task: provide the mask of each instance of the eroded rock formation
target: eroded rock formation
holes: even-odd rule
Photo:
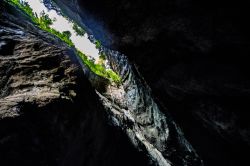
[[[42,31],[29,22],[28,18],[18,12],[12,7],[5,5],[0,18],[0,165],[7,166],[21,165],[26,166],[37,165],[41,166],[50,165],[57,166],[104,165],[108,166],[127,165],[149,165],[149,160],[142,152],[138,152],[131,144],[125,135],[118,129],[109,126],[104,109],[97,96],[94,89],[84,75],[77,59],[65,44],[49,34]]]

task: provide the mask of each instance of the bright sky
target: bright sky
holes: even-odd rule
[[[71,32],[71,36],[70,38],[77,49],[79,50],[86,55],[95,59],[96,60],[98,59],[99,55],[99,50],[95,48],[97,47],[88,39],[88,35],[86,32],[84,36],[78,36],[74,30],[73,29],[73,23],[67,20],[67,19],[60,15],[59,16],[55,10],[48,10],[42,2],[39,1],[41,0],[22,0],[20,1],[28,2],[30,6],[33,10],[33,12],[37,13],[38,15],[38,17],[43,10],[46,13],[44,14],[48,14],[51,19],[54,20],[52,25],[50,27],[60,32],[66,31],[70,31]]]

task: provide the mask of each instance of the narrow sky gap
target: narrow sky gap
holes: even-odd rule
[[[37,13],[37,15],[41,15],[39,14],[44,11],[53,21],[53,23],[50,27],[60,32],[67,31],[68,31],[71,33],[71,37],[70,38],[73,43],[77,49],[84,53],[87,56],[92,58],[96,61],[98,60],[99,56],[99,50],[97,49],[95,44],[91,42],[88,38],[88,34],[86,33],[82,36],[77,35],[77,34],[73,28],[73,23],[68,20],[64,17],[60,15],[54,10],[48,10],[44,4],[39,0],[22,0],[20,1],[27,2],[33,10],[33,12]]]

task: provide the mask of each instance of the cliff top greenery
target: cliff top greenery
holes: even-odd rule
[[[15,6],[16,6],[29,16],[34,23],[41,29],[54,35],[60,39],[64,42],[69,46],[74,48],[77,50],[76,52],[86,66],[92,71],[96,74],[100,76],[110,80],[112,82],[120,83],[121,79],[119,75],[117,75],[113,70],[105,68],[104,64],[98,64],[95,63],[90,59],[82,52],[80,50],[76,49],[74,43],[70,40],[71,35],[70,31],[65,31],[61,33],[55,29],[50,27],[53,23],[53,20],[44,12],[42,12],[38,17],[37,13],[34,13],[32,9],[28,3],[24,1],[16,0],[5,0],[9,3]],[[76,22],[70,21],[73,22],[73,28],[77,35],[82,36],[86,33],[82,28],[75,23]],[[100,49],[101,48],[101,44],[100,42],[96,40],[95,44],[96,48]],[[102,63],[105,61],[105,57],[102,57],[105,55],[101,55],[99,59]]]

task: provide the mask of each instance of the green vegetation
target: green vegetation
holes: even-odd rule
[[[101,52],[103,53],[100,53],[99,59],[101,59],[105,61],[106,60],[106,56],[105,53]]]
[[[46,29],[41,28],[44,30],[51,33],[52,34],[53,34],[69,45],[71,47],[75,46],[74,45],[70,39],[67,33],[62,32],[64,33],[61,33],[59,32],[54,29],[50,28]],[[66,32],[68,31],[64,31]]]
[[[20,0],[5,0],[9,3],[18,7],[28,15],[32,20],[35,24],[43,30],[48,32],[54,35],[59,38],[66,43],[71,47],[75,47],[73,43],[70,39],[71,35],[70,31],[65,31],[61,33],[58,31],[49,27],[53,24],[53,20],[50,19],[48,15],[43,12],[40,17],[35,13],[33,11],[27,2],[20,2]],[[115,72],[109,69],[107,69],[101,64],[95,64],[93,61],[89,60],[87,56],[81,52],[82,51],[77,50],[77,54],[86,65],[96,74],[100,76],[108,79],[117,83],[120,83],[121,79]],[[78,35],[83,36],[85,33],[85,31],[75,23],[74,22],[73,28],[76,32]],[[102,44],[98,41],[96,41],[96,48],[100,48]],[[103,62],[105,59],[105,55],[101,55],[100,58]]]
[[[96,40],[95,43],[97,49],[100,49],[101,47],[101,42],[98,40]]]
[[[52,28],[49,26],[53,24],[53,22],[49,17],[48,15],[43,12],[39,18],[36,13],[33,12],[33,11],[27,2],[20,2],[20,0],[8,0],[6,1],[18,7],[26,13],[32,20],[35,24],[43,30],[48,32],[54,35],[59,38],[70,46],[74,46],[74,45],[70,39],[68,34],[61,33]]]
[[[84,30],[75,23],[73,25],[73,29],[76,33],[76,34],[80,36],[84,36],[85,32]]]
[[[112,81],[117,82],[115,83],[120,83],[121,79],[120,78],[114,71],[110,70],[111,69],[106,70],[105,67],[100,64],[96,64],[87,58],[87,56],[78,50],[77,49],[77,53],[84,63],[95,73],[100,76],[110,79]]]
[[[48,27],[52,25],[53,21],[49,18],[48,14],[45,14],[44,10],[41,14],[40,18],[39,22],[40,20],[40,24],[42,24],[46,27]],[[38,18],[38,16],[35,17]]]
[[[20,2],[20,0],[7,0],[8,3],[9,1],[9,3],[17,6],[27,14],[31,17],[32,21],[37,22],[38,20],[38,18],[34,16],[33,10],[32,10],[27,2]]]

